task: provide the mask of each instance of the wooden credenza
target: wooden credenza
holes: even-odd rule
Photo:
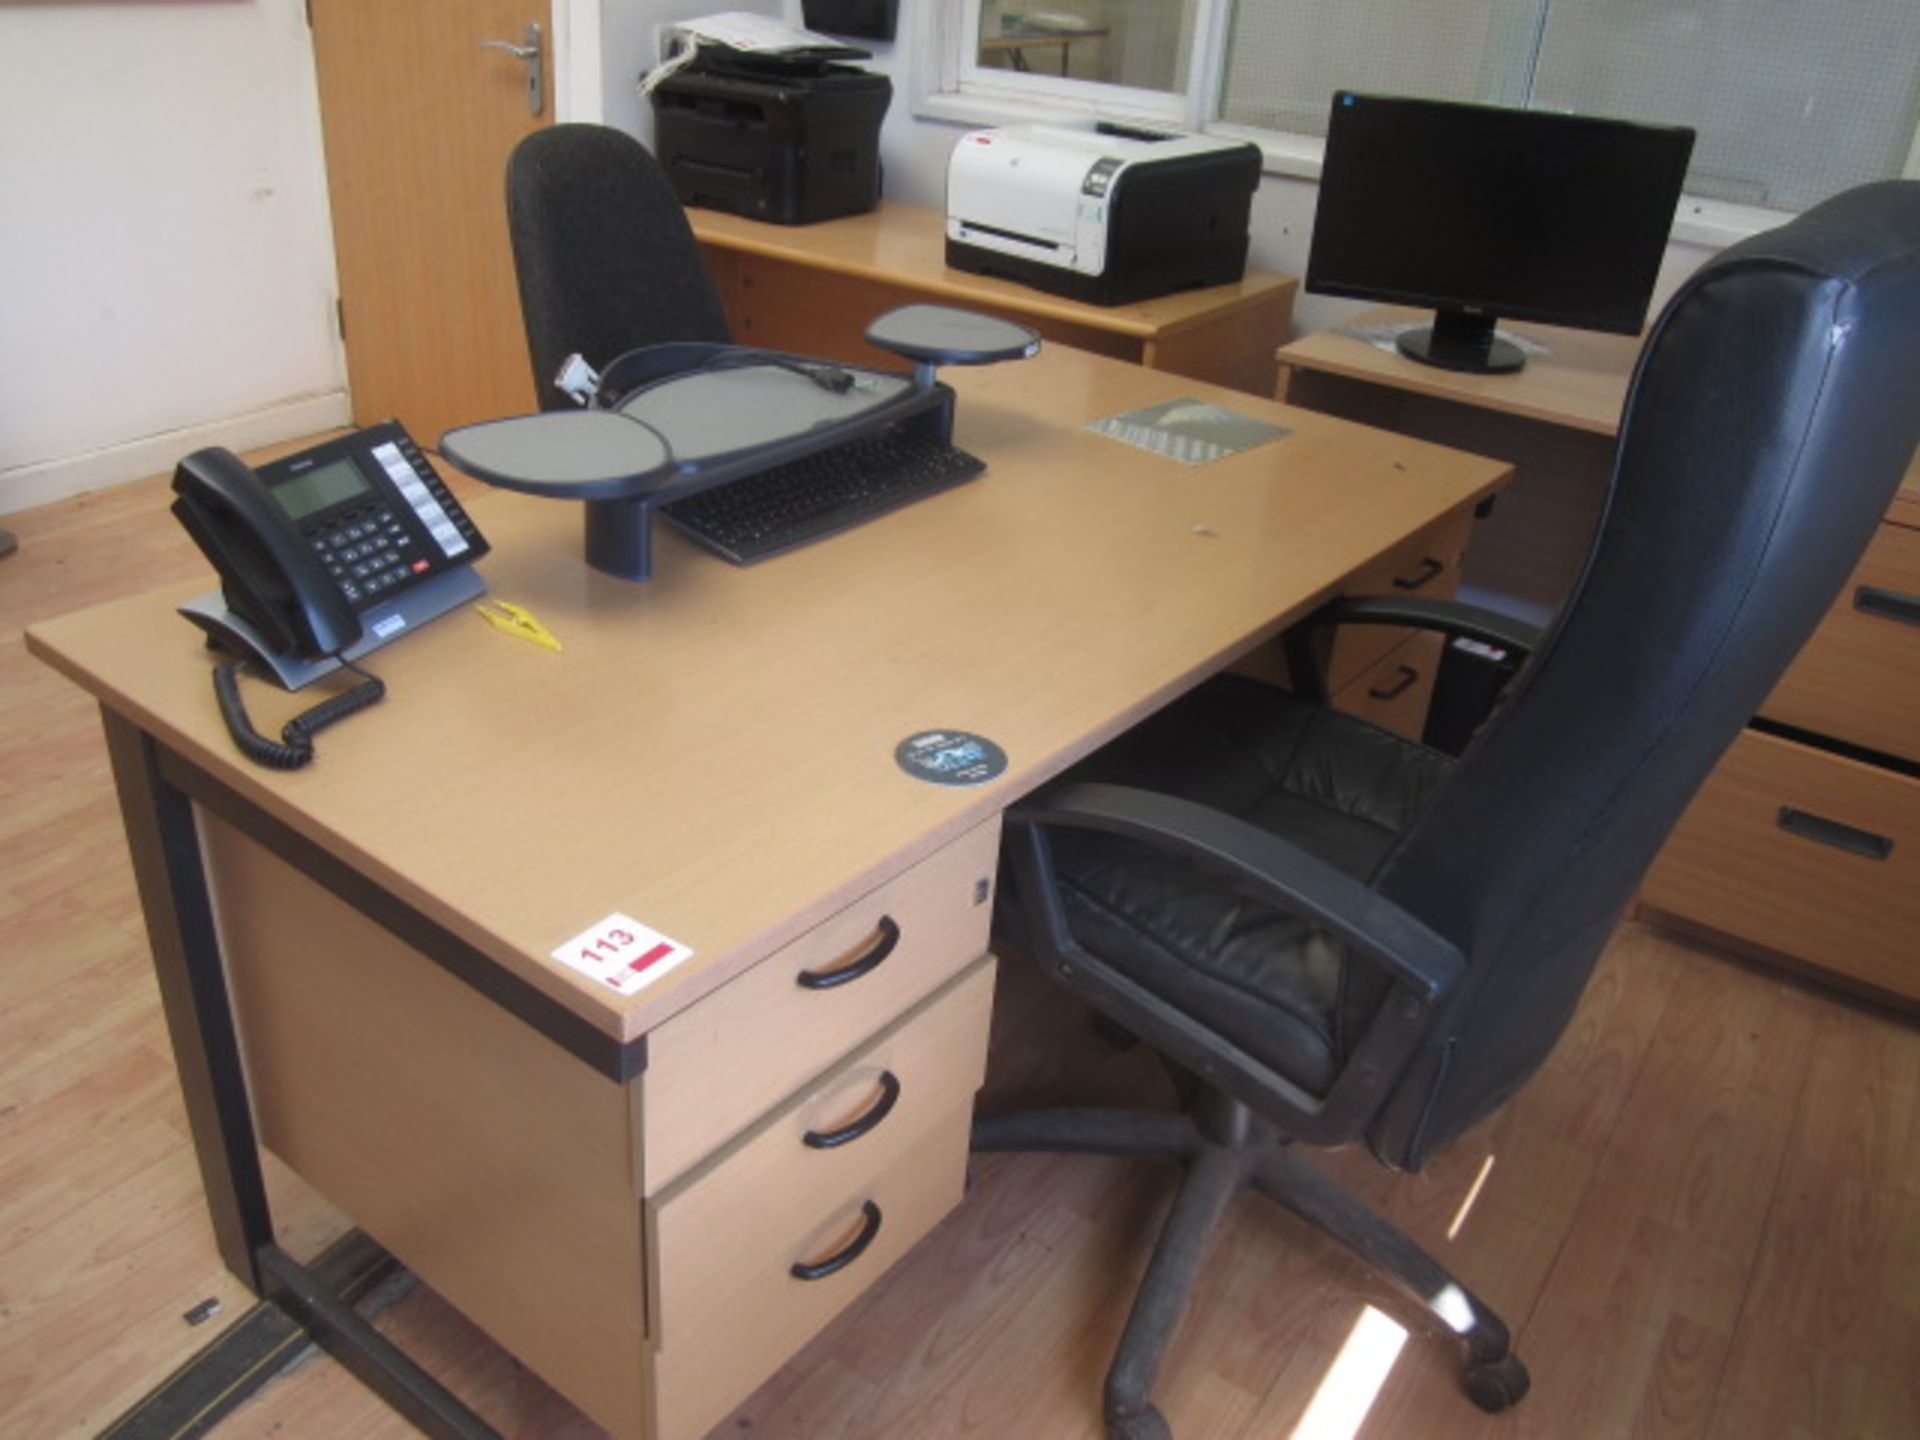
[[[958,306],[1023,323],[1056,343],[1264,396],[1274,393],[1277,347],[1288,333],[1297,280],[1253,269],[1234,282],[1122,305],[1100,306],[1055,295],[1012,281],[950,268],[945,262],[945,215],[936,209],[884,199],[872,212],[801,226],[782,226],[697,207],[687,210],[738,342],[897,369],[899,359],[864,343],[864,330],[877,315],[896,306],[924,303]]]
[[[1920,463],[1919,458],[1856,570],[1816,633],[1689,809],[1648,878],[1640,900],[1651,916],[1820,973],[1877,997],[1920,1007],[1920,699]]]

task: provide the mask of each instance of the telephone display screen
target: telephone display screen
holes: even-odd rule
[[[357,465],[343,457],[276,484],[270,493],[291,519],[298,521],[350,498],[369,492],[371,486]]]

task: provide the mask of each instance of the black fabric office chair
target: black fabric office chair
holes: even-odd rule
[[[1010,812],[1003,917],[1052,976],[1169,1061],[1186,1102],[1181,1112],[1048,1111],[980,1120],[976,1149],[1101,1151],[1178,1162],[1186,1170],[1106,1381],[1106,1423],[1120,1440],[1169,1434],[1146,1394],[1217,1221],[1239,1186],[1251,1185],[1351,1246],[1466,1342],[1468,1395],[1488,1410],[1514,1403],[1529,1384],[1502,1322],[1407,1238],[1293,1155],[1289,1141],[1329,1146],[1364,1140],[1382,1163],[1410,1170],[1516,1093],[1555,1045],[1617,920],[1673,823],[1826,611],[1889,502],[1920,438],[1920,182],[1866,185],[1723,253],[1686,283],[1653,327],[1626,400],[1606,514],[1576,589],[1489,719],[1457,760],[1239,677],[1211,680]],[[1522,637],[1497,618],[1467,616],[1462,629],[1510,643]],[[1391,603],[1359,618],[1439,623],[1430,608],[1401,617]]]
[[[673,341],[727,342],[727,320],[682,207],[657,163],[640,142],[620,130],[592,124],[558,124],[530,134],[513,150],[507,169],[507,209],[511,241],[536,391],[543,409],[568,409],[575,403],[553,383],[563,361],[576,352],[599,370],[630,348]]]

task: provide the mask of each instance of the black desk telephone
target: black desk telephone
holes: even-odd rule
[[[215,671],[216,692],[237,744],[260,762],[290,769],[312,757],[311,731],[378,700],[383,692],[374,678],[295,719],[277,746],[252,730],[239,701],[236,676],[242,660],[253,660],[291,691],[339,668],[407,630],[484,592],[470,565],[490,547],[399,423],[387,422],[253,469],[224,448],[202,449],[181,460],[175,474],[173,513],[219,572],[221,591],[183,606],[181,612],[237,658]]]

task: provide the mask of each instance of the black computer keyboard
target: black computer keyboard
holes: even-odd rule
[[[843,530],[970,479],[985,469],[982,461],[921,429],[893,426],[660,507],[683,531],[737,564],[747,564]]]

